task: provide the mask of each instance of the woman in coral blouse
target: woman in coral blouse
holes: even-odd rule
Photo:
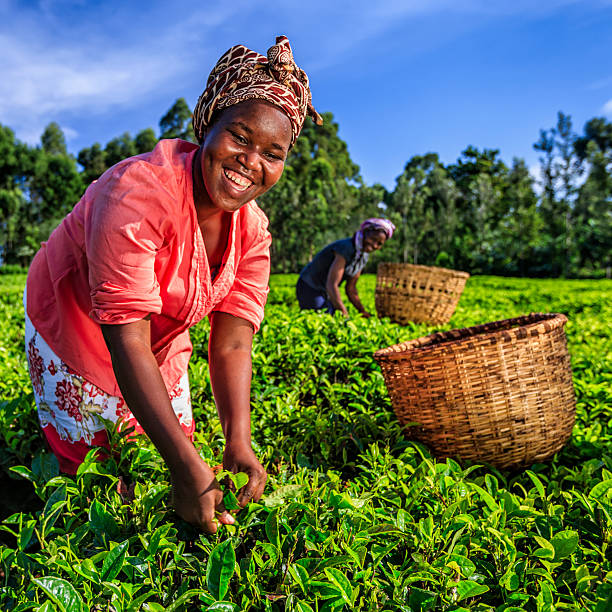
[[[192,418],[187,368],[192,349],[187,329],[208,315],[211,323],[209,354],[211,383],[226,442],[223,460],[225,469],[246,472],[250,480],[237,495],[242,506],[261,497],[267,474],[251,448],[250,399],[252,336],[261,324],[268,290],[270,237],[265,216],[254,201],[279,181],[289,149],[294,144],[307,114],[320,124],[320,118],[313,108],[307,75],[295,65],[288,39],[280,36],[265,57],[238,44],[220,57],[194,110],[193,123],[199,146],[180,140],[161,140],[152,152],[124,160],[108,170],[87,189],[83,197],[37,253],[29,270],[24,298],[26,309],[26,350],[41,426],[63,472],[74,473],[92,446],[109,446],[101,417],[144,431],[159,450],[172,475],[174,505],[180,516],[207,531],[216,532],[217,522],[231,524],[234,518],[222,507],[222,496],[210,467],[201,459],[191,440],[195,426]]]

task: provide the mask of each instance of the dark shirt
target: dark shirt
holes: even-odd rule
[[[336,254],[340,254],[346,261],[347,267],[356,255],[356,250],[353,237],[349,237],[334,242],[328,245],[318,252],[308,264],[303,269],[300,274],[300,278],[312,288],[325,291],[328,274]],[[345,273],[342,280],[346,280],[347,276]]]

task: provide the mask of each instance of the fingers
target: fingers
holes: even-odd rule
[[[203,531],[210,534],[215,534],[218,530],[219,524],[227,525],[231,525],[235,523],[235,519],[225,508],[223,504],[223,494],[214,480],[213,484],[205,491],[194,499],[192,496],[176,495],[176,490],[173,490],[173,505],[177,514],[186,521],[192,524]]]
[[[237,497],[239,504],[244,508],[251,499],[256,502],[261,498],[264,490],[267,478],[267,473],[263,469],[259,471],[251,471],[248,473],[249,477],[248,483],[241,488]]]
[[[223,511],[217,515],[217,518],[219,522],[225,525],[231,525],[235,523],[235,518],[227,511]]]

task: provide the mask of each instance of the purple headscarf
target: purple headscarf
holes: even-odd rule
[[[371,229],[380,230],[386,234],[386,238],[389,239],[391,238],[396,228],[394,224],[390,221],[386,219],[382,218],[369,218],[362,223],[360,227],[360,231],[364,232],[363,231]]]

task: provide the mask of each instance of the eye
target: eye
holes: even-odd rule
[[[266,152],[265,155],[268,159],[270,159],[274,161],[284,161],[284,159],[280,156],[272,152]]]
[[[235,141],[239,143],[244,145],[247,144],[247,139],[243,136],[231,130],[228,130],[233,137]]]

